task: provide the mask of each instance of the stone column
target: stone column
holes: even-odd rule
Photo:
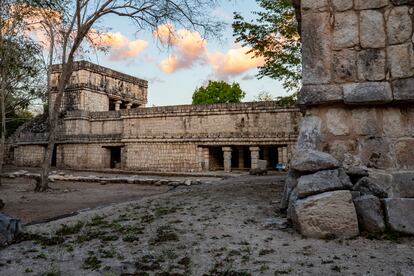
[[[231,167],[232,151],[231,147],[223,147],[222,150],[223,150],[224,166],[224,171],[227,172],[231,172]]]
[[[258,147],[250,147],[251,155],[251,169],[257,169],[258,167],[259,154],[260,148]]]
[[[242,170],[244,169],[244,149],[243,147],[239,147],[238,150],[239,156],[238,154],[239,159],[238,162],[239,160],[238,165],[239,169]]]
[[[115,102],[115,110],[118,110],[116,111],[120,110],[120,107],[122,103],[123,102],[119,100]]]
[[[282,147],[279,146],[277,149],[278,155],[278,163],[283,163],[283,154]]]
[[[132,103],[128,103],[126,106],[126,109],[131,109],[132,107]]]
[[[210,170],[209,159],[210,161],[209,156],[209,148],[205,147],[204,149],[203,147],[203,160],[204,166],[203,170],[208,171]]]
[[[286,146],[282,148],[282,159],[284,164],[287,165],[288,160],[287,151],[288,153],[287,148]]]

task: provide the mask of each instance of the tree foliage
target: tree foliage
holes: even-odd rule
[[[242,15],[235,13],[234,16],[233,29],[236,42],[240,42],[244,46],[248,46],[252,48],[251,52],[265,59],[265,65],[259,68],[258,78],[266,76],[272,78],[282,81],[284,88],[290,90],[297,90],[300,84],[301,74],[301,50],[300,35],[298,31],[299,27],[298,17],[297,11],[293,5],[297,1],[287,0],[256,0],[262,10],[257,12],[253,12],[258,18],[253,21],[247,22]]]
[[[197,88],[194,92],[192,98],[192,104],[196,105],[203,104],[233,103],[237,103],[241,101],[245,96],[245,92],[241,89],[239,83],[234,83],[230,84],[226,82],[222,81],[209,81],[208,86],[204,87]]]

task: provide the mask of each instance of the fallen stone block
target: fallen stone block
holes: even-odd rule
[[[297,184],[297,177],[294,173],[290,171],[288,174],[288,176],[285,181],[284,189],[281,202],[280,204],[280,208],[281,210],[285,210],[288,208],[289,198],[292,191],[296,186]]]
[[[322,170],[335,169],[339,167],[340,163],[333,157],[329,154],[319,151],[308,149],[304,149],[300,150],[297,150],[294,155],[291,162],[291,168],[296,171],[301,172],[316,172]]]
[[[297,200],[294,206],[294,209],[292,221],[299,232],[306,237],[315,238],[351,238],[359,235],[358,221],[356,212],[350,191],[334,191],[320,194]]]
[[[9,244],[14,241],[14,239],[18,236],[22,229],[21,223],[19,219],[15,219],[5,214],[1,213],[0,214],[0,246],[4,246]]]
[[[388,197],[388,193],[385,189],[386,184],[382,183],[380,180],[369,177],[363,177],[363,178],[359,180],[355,186],[354,185],[353,190],[358,191],[359,191],[363,194],[370,194],[376,196],[380,198],[384,198]]]
[[[369,176],[368,170],[366,168],[357,166],[352,166],[346,169],[347,176],[348,175],[350,178],[352,183],[356,184],[361,178]]]
[[[298,180],[297,188],[298,198],[304,198],[308,196],[326,192],[329,191],[350,189],[352,188],[352,184],[349,178],[343,169],[338,169],[334,170],[330,170],[320,171],[310,175],[301,176]]]
[[[387,223],[392,230],[395,231],[407,234],[414,235],[414,199],[404,198],[388,198],[384,200],[385,208],[385,212]]]
[[[378,197],[371,195],[365,195],[354,199],[355,208],[357,213],[359,225],[362,230],[372,233],[380,233],[385,230],[385,226],[384,213],[381,204],[380,200]]]
[[[290,194],[288,202],[287,214],[287,218],[290,220],[292,220],[294,215],[294,208],[295,204],[298,199],[297,190],[295,187]]]

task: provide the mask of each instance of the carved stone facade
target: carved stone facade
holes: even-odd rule
[[[70,94],[74,99],[69,106],[67,100],[63,106],[66,114],[61,121],[54,161],[57,167],[79,169],[94,169],[113,168],[137,171],[161,171],[196,172],[214,170],[234,170],[256,168],[259,159],[267,159],[269,168],[275,168],[278,163],[288,164],[290,159],[293,146],[296,142],[301,114],[298,109],[280,107],[274,102],[265,102],[207,105],[194,106],[190,105],[145,108],[139,107],[146,103],[147,89],[147,82],[90,63],[80,62],[75,69],[73,80],[65,93],[65,100]],[[47,133],[33,133],[22,130],[15,136],[14,161],[17,166],[38,166],[41,162]],[[112,98],[119,101],[111,111],[109,105]],[[55,66],[56,72],[51,84],[57,84],[58,71]],[[101,80],[109,82],[107,86],[100,87]],[[124,90],[119,89],[121,81]]]

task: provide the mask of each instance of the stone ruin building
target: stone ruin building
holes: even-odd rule
[[[301,0],[301,8],[303,55],[303,87],[299,95],[299,104],[307,110],[299,132],[298,142],[291,163],[291,170],[286,185],[282,209],[287,209],[287,214],[297,229],[305,236],[321,238],[332,237],[354,237],[361,231],[380,233],[387,229],[405,234],[414,234],[414,57],[413,42],[414,2],[406,0]]]
[[[53,156],[53,165],[59,168],[82,169],[108,169],[112,168],[133,171],[194,172],[221,170],[227,171],[257,168],[259,159],[267,160],[268,168],[275,168],[277,163],[288,164],[291,157],[292,147],[296,143],[299,124],[301,117],[298,109],[281,107],[274,102],[260,102],[229,104],[168,106],[146,108],[148,85],[147,81],[118,72],[85,61],[75,62],[75,69],[65,93],[61,109],[62,113],[59,126],[58,140]],[[47,128],[35,121],[23,126],[13,137],[12,161],[18,166],[40,166],[46,146]],[[53,66],[53,72],[51,80],[52,90],[56,91],[61,66]],[[55,97],[52,92],[51,99],[52,104]]]

